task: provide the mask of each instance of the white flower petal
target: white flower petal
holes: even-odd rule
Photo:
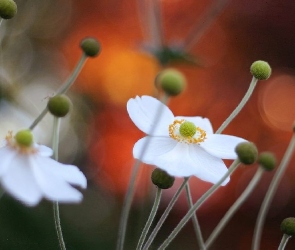
[[[133,150],[133,154],[134,158],[139,159],[143,162],[149,164],[154,164],[154,159],[161,155],[166,153],[171,150],[176,146],[177,142],[177,141],[169,137],[158,137],[146,136],[135,143]],[[142,151],[145,146],[145,151],[142,158],[140,159],[142,155]],[[146,147],[146,143],[148,143],[147,145]]]
[[[138,97],[130,99],[127,103],[127,110],[129,115],[131,119],[137,127],[145,133],[149,135],[156,125],[155,131],[151,135],[165,136],[169,136],[169,126],[172,122],[173,124],[174,116],[171,111],[167,106],[163,104],[158,100],[150,96],[146,96]],[[158,117],[156,117],[160,108],[162,111]]]
[[[204,142],[200,143],[200,146],[209,153],[214,156],[224,159],[235,159],[237,158],[237,154],[235,152],[235,148],[238,144],[242,142],[246,142],[246,140],[242,139],[243,138],[228,135],[218,134],[211,134],[213,135],[208,135],[206,140]]]
[[[50,158],[42,157],[38,157],[37,161],[40,165],[40,168],[46,169],[46,171],[51,172],[56,175],[60,177],[65,181],[73,185],[75,185],[85,189],[87,186],[87,180],[85,176],[79,169],[79,168],[73,165],[68,165],[60,163]]]
[[[190,145],[189,150],[189,154],[191,159],[194,163],[194,168],[195,170],[194,175],[201,179],[215,184],[217,182],[223,177],[228,170],[226,166],[223,161],[219,158],[211,155],[197,145]],[[230,178],[228,177],[221,185],[225,185],[229,182]]]
[[[174,118],[178,120],[179,120],[183,119],[194,123],[195,125],[195,126],[199,127],[204,130],[205,130],[206,134],[213,134],[213,129],[211,123],[208,118],[199,117],[199,116],[194,117],[178,116]]]
[[[2,185],[7,192],[17,199],[21,201],[27,205],[32,206],[38,204],[42,197],[42,194],[40,189],[36,182],[36,181],[31,171],[29,164],[28,157],[25,155],[18,155],[18,157],[15,157],[13,161],[9,166],[9,170],[2,176],[1,181]]]
[[[53,150],[50,148],[46,146],[37,144],[34,146],[37,148],[38,152],[39,155],[47,157],[51,157],[53,154]]]
[[[189,154],[189,145],[185,143],[176,143],[174,147],[169,151],[159,156],[153,160],[153,164],[160,168],[164,170],[169,174],[176,177],[187,177],[193,175],[195,171],[194,170],[194,162],[191,161]]]
[[[31,167],[37,182],[42,192],[46,198],[53,201],[64,202],[80,202],[83,197],[81,193],[65,181],[62,176],[59,176],[58,173],[54,173],[47,168],[51,167],[45,164],[43,157],[34,157],[34,159],[30,158],[31,160]]]
[[[1,161],[0,166],[0,177],[8,170],[13,159],[17,154],[17,151],[10,149],[12,148],[6,147],[2,147],[4,148],[0,148],[0,157]]]

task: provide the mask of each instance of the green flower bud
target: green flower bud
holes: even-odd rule
[[[259,60],[260,61],[256,61],[251,65],[250,70],[251,73],[256,79],[261,80],[265,80],[269,78],[271,74],[272,71],[270,66],[267,62]]]
[[[294,217],[290,217],[285,219],[284,219],[281,224],[280,227],[281,231],[285,234],[290,236],[294,236],[295,234],[295,219]]]
[[[157,86],[159,86],[163,89],[165,93],[171,96],[175,96],[181,93],[184,89],[186,85],[186,80],[184,76],[180,71],[173,69],[166,69],[161,72],[160,72],[156,78],[156,82]]]
[[[17,132],[14,138],[18,145],[26,147],[30,147],[33,143],[33,135],[31,131],[32,130],[22,130],[18,132]]]
[[[68,113],[70,109],[71,103],[70,99],[67,96],[63,95],[57,95],[49,99],[47,106],[47,107],[51,114],[57,117],[64,117]]]
[[[151,179],[154,185],[158,186],[158,188],[164,189],[168,189],[173,186],[175,178],[169,175],[166,171],[157,168],[152,172]]]
[[[276,164],[276,160],[275,155],[269,152],[264,152],[260,154],[258,158],[258,162],[261,166],[262,167],[267,171],[271,171],[275,168]]]
[[[239,159],[243,164],[248,165],[252,164],[257,160],[258,152],[257,148],[254,143],[248,142],[244,142],[240,143],[236,146],[235,151],[237,154]]]
[[[14,17],[14,16],[17,12],[17,7],[16,3],[12,0],[0,0],[0,17],[4,19],[10,19]]]
[[[90,57],[94,57],[96,56],[100,53],[101,47],[99,42],[94,38],[84,38],[81,42],[80,46],[83,51],[86,55]]]

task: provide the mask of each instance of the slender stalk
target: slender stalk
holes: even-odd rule
[[[229,124],[236,116],[241,110],[245,105],[249,99],[252,94],[255,87],[258,81],[259,80],[254,77],[253,77],[249,87],[245,95],[239,104],[231,114],[223,123],[216,132],[216,134],[220,134]]]
[[[256,172],[248,186],[227,212],[213,231],[205,243],[206,248],[209,248],[214,241],[235,213],[252,192],[261,178],[262,174],[264,173],[264,169],[261,167],[259,167]]]
[[[186,39],[185,39],[183,47],[184,51],[188,51],[198,42],[205,32],[210,26],[219,14],[223,11],[229,0],[216,0],[218,1],[213,1],[212,5],[209,8],[197,22],[193,27],[190,32]]]
[[[72,73],[66,81],[58,90],[56,94],[56,95],[63,94],[71,87],[74,82],[81,71],[88,57],[83,53],[80,59],[77,64]],[[47,114],[48,110],[47,105],[44,109],[31,125],[29,128],[30,130],[34,129],[37,124],[43,119],[46,114]]]
[[[284,234],[281,241],[279,246],[278,249],[279,250],[284,250],[286,246],[288,241],[288,240],[292,237],[286,234]]]
[[[185,178],[182,184],[172,198],[158,222],[148,239],[146,243],[143,248],[143,250],[148,250],[158,232],[169,214],[174,205],[178,199],[180,195],[188,180],[188,178]]]
[[[140,155],[138,161],[137,159],[132,169],[131,178],[129,184],[123,204],[122,214],[121,217],[118,234],[117,246],[117,250],[122,250],[124,246],[124,244],[126,233],[127,223],[131,206],[133,195],[134,194],[135,182],[141,162],[140,158],[141,159],[142,159],[147,148],[150,140],[148,138],[143,146],[142,151]],[[163,110],[163,106],[161,105],[158,109],[154,118],[155,119],[154,123],[155,125],[150,129],[152,130],[148,134],[153,134],[157,127],[157,121],[159,118]],[[169,97],[166,95],[164,95],[161,101],[165,104],[168,102]]]
[[[144,228],[141,235],[136,249],[139,250],[141,249],[145,240],[152,223],[157,212],[159,204],[160,204],[161,197],[162,193],[162,189],[158,188],[157,189],[156,196],[154,202],[151,212]]]
[[[262,231],[266,216],[270,206],[270,204],[276,191],[281,179],[283,176],[290,160],[294,151],[295,145],[295,134],[293,134],[293,135],[283,158],[272,180],[268,190],[262,203],[258,216],[255,227],[253,240],[252,245],[252,249],[255,250],[259,250]]]
[[[205,246],[200,227],[196,214],[195,212],[194,214],[192,220],[194,228],[196,235],[197,240],[199,247],[200,250],[205,250]],[[189,182],[187,182],[185,187],[186,191],[186,194],[189,206],[189,210],[193,205],[193,203],[191,194],[189,184]]]
[[[66,250],[65,242],[64,241],[63,236],[60,219],[59,207],[58,202],[53,202],[53,208],[55,227],[56,231],[60,247],[60,249],[65,250]],[[53,152],[53,158],[56,160],[58,160],[58,152],[59,136],[60,118],[54,117],[53,134],[52,144]]]
[[[204,194],[202,196],[189,210],[172,232],[168,237],[158,249],[161,250],[165,249],[171,242],[180,231],[193,215],[202,204],[219,188],[224,181],[229,176],[236,170],[240,163],[239,160],[235,160],[229,168],[225,175],[215,184]]]

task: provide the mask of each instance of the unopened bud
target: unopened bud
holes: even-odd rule
[[[94,38],[84,38],[81,42],[80,46],[85,54],[90,57],[94,57],[98,55],[101,49],[100,43]]]
[[[62,117],[66,116],[70,109],[71,103],[70,99],[67,96],[63,95],[57,95],[49,99],[47,106],[51,114],[57,117]]]
[[[4,19],[10,19],[14,17],[17,12],[17,7],[16,3],[12,0],[0,0],[0,17]]]
[[[244,142],[240,143],[236,146],[235,151],[237,154],[239,159],[243,164],[248,165],[252,164],[257,160],[258,152],[257,148],[254,143],[248,142]]]
[[[275,168],[276,164],[276,160],[275,155],[269,152],[264,152],[260,154],[258,158],[258,162],[261,166],[262,167],[267,171],[271,171]]]
[[[261,80],[265,80],[269,78],[271,74],[272,71],[270,66],[267,62],[259,60],[260,61],[256,61],[251,65],[250,70],[251,73],[256,79]]]
[[[295,219],[294,217],[290,217],[285,219],[284,219],[281,224],[280,227],[281,231],[285,234],[290,236],[294,236],[295,234]]]
[[[186,80],[184,76],[180,71],[173,69],[166,69],[161,72],[160,72],[156,78],[156,82],[157,86],[161,87],[167,95],[174,96],[175,96],[181,93],[185,88],[186,84]]]
[[[153,184],[155,184],[159,188],[164,189],[168,189],[173,186],[175,178],[171,176],[165,171],[158,168],[156,168],[152,173],[151,177]]]

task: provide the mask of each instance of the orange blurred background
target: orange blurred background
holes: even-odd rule
[[[154,78],[162,68],[157,60],[146,48],[153,45],[153,38],[148,33],[148,23],[141,23],[146,13],[139,12],[137,2],[147,3],[151,1],[119,0],[101,0],[73,1],[62,0],[72,7],[65,31],[56,39],[36,38],[42,43],[54,43],[64,55],[55,68],[64,67],[58,74],[64,78],[67,72],[74,67],[81,54],[79,46],[81,39],[87,36],[94,36],[101,42],[102,52],[97,58],[88,60],[70,93],[83,98],[83,104],[74,106],[78,109],[85,105],[89,113],[83,121],[83,143],[83,154],[78,160],[89,179],[89,189],[82,207],[89,215],[87,222],[94,220],[90,228],[83,224],[85,228],[84,237],[99,237],[110,244],[105,244],[104,249],[114,249],[114,245],[122,203],[128,184],[133,163],[132,150],[134,143],[143,135],[129,119],[126,108],[127,100],[138,95],[157,95],[157,91],[154,87]],[[170,100],[169,106],[175,115],[190,116],[203,116],[209,118],[215,131],[239,103],[249,86],[252,77],[249,71],[250,65],[257,60],[265,60],[272,66],[273,74],[269,80],[259,82],[253,94],[244,109],[226,129],[224,133],[239,136],[255,143],[260,151],[272,151],[280,162],[292,135],[292,128],[295,117],[295,34],[292,30],[295,22],[295,2],[290,0],[284,1],[241,0],[229,2],[223,11],[204,33],[199,41],[188,52],[199,60],[201,65],[194,65],[186,63],[178,63],[167,65],[182,70],[188,81],[186,92]],[[262,200],[274,173],[266,173],[254,192],[233,218],[211,249],[229,249],[242,250],[250,249],[256,219]],[[162,11],[164,45],[180,45],[184,42],[195,24],[214,1],[174,0],[159,0]],[[258,166],[250,166],[238,169],[227,186],[223,187],[197,212],[205,240],[227,210],[246,187]],[[261,249],[277,249],[282,236],[279,227],[283,218],[295,216],[294,182],[295,172],[292,167],[295,162],[294,156],[280,185],[267,218],[263,235]],[[128,227],[127,248],[132,250],[148,215],[155,189],[150,182],[151,166],[143,165],[140,170],[130,224]],[[158,245],[171,231],[188,209],[185,197],[181,197],[156,241]],[[185,249],[197,249],[192,226],[190,222],[168,249],[180,249],[185,244]],[[192,177],[190,182],[194,200],[198,199],[211,185]],[[171,190],[165,191],[160,209],[162,212],[182,180],[178,179]],[[80,214],[79,209],[64,207],[66,216]],[[295,244],[291,239],[285,249],[295,249]],[[93,219],[100,208],[103,213],[100,219]],[[98,197],[96,192],[100,194],[100,201],[91,202],[87,199]],[[97,202],[98,207],[92,206]]]

